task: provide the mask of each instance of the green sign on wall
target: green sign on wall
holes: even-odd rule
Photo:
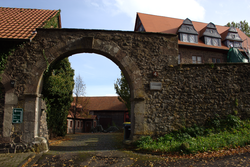
[[[23,119],[23,109],[21,108],[14,108],[13,110],[12,123],[22,123]]]

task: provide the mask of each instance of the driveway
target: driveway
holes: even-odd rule
[[[230,156],[226,156],[217,158],[197,159],[189,159],[185,158],[179,159],[173,158],[166,156],[159,156],[148,154],[144,154],[136,153],[131,151],[127,151],[124,147],[122,143],[123,137],[123,133],[82,133],[84,134],[67,135],[68,140],[62,142],[56,145],[50,147],[50,151],[42,155],[32,166],[47,167],[55,166],[53,167],[74,166],[91,167],[96,166],[100,167],[111,166],[117,167],[130,166],[135,166],[142,167],[147,166],[151,167],[154,166],[163,167],[167,166],[186,167],[212,166],[250,166],[250,153],[248,152],[241,154],[235,154]]]

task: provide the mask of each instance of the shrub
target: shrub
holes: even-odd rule
[[[210,150],[212,151],[217,150],[223,148],[235,147],[240,146],[244,146],[250,143],[250,120],[241,121],[239,117],[232,115],[228,115],[226,118],[222,119],[218,116],[213,119],[208,120],[205,127],[200,127],[196,125],[188,128],[183,128],[177,131],[173,131],[170,133],[163,136],[160,136],[154,140],[150,136],[146,136],[142,137],[137,143],[137,147],[146,150],[151,150],[165,152],[173,152],[188,153],[186,154],[193,153],[202,152]]]

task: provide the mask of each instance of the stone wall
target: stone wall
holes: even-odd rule
[[[41,92],[42,74],[47,67],[47,63],[53,63],[61,59],[77,53],[96,53],[104,56],[108,58],[118,65],[124,74],[131,88],[131,139],[135,139],[143,135],[149,135],[164,134],[176,129],[194,124],[202,124],[207,118],[212,117],[217,114],[223,116],[231,113],[238,113],[239,116],[244,117],[249,115],[249,79],[250,64],[224,64],[208,65],[204,64],[196,65],[177,65],[178,53],[178,39],[176,35],[168,34],[113,31],[93,30],[65,29],[37,29],[37,35],[31,43],[27,43],[15,51],[15,53],[9,57],[7,65],[3,75],[3,85],[9,85],[10,80],[16,80],[16,87],[8,89],[13,100],[7,106],[5,101],[5,115],[11,115],[12,111],[12,107],[24,108],[24,117],[22,125],[14,125],[14,132],[21,134],[21,140],[29,143],[33,141],[36,136],[44,136],[46,133],[41,132],[46,128],[43,121],[39,121],[41,117],[45,121],[45,115],[39,115],[41,110],[38,100]],[[200,48],[194,49],[189,51],[181,48],[180,52],[187,52],[190,56],[202,54],[206,56],[223,57],[223,53],[218,53],[214,50],[209,52]],[[162,83],[162,89],[158,91],[150,90],[149,86],[151,82],[158,82]],[[12,127],[11,121],[6,121],[6,127]],[[158,77],[153,76],[153,72],[158,72]]]
[[[3,136],[3,126],[4,112],[5,97],[5,91],[4,87],[0,82],[0,140]]]
[[[204,65],[183,65],[172,67],[168,67],[161,77],[155,80],[161,81],[163,85],[163,89],[160,91],[155,91],[153,92],[147,89],[147,94],[150,94],[147,102],[147,113],[146,115],[147,121],[150,131],[154,132],[152,135],[168,133],[172,130],[177,130],[184,126],[188,127],[195,124],[200,125],[204,124],[206,119],[215,117],[217,114],[222,117],[226,116],[229,114],[236,114],[244,119],[249,118],[250,114],[250,64],[206,64]]]

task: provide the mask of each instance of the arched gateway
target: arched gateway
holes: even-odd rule
[[[168,65],[177,65],[177,36],[169,34],[146,33],[142,33],[115,31],[93,30],[71,29],[38,29],[36,37],[30,42],[26,43],[16,50],[13,55],[9,56],[7,66],[2,76],[2,83],[4,87],[5,96],[2,132],[2,138],[6,140],[19,136],[23,142],[31,143],[37,137],[43,137],[40,127],[41,104],[42,76],[48,65],[76,53],[96,53],[104,56],[110,59],[119,66],[129,83],[131,91],[131,102],[132,100],[131,112],[132,132],[131,139],[135,139],[139,136],[153,134],[155,129],[147,120],[150,101],[152,94],[162,91],[161,86],[157,86],[157,84],[162,82],[165,76],[161,75]],[[12,124],[12,114],[13,108],[23,108],[23,122],[18,124]],[[155,88],[150,89],[150,83],[156,83]],[[9,84],[12,80],[16,83],[13,85]],[[155,71],[159,75],[157,76],[152,75]]]

